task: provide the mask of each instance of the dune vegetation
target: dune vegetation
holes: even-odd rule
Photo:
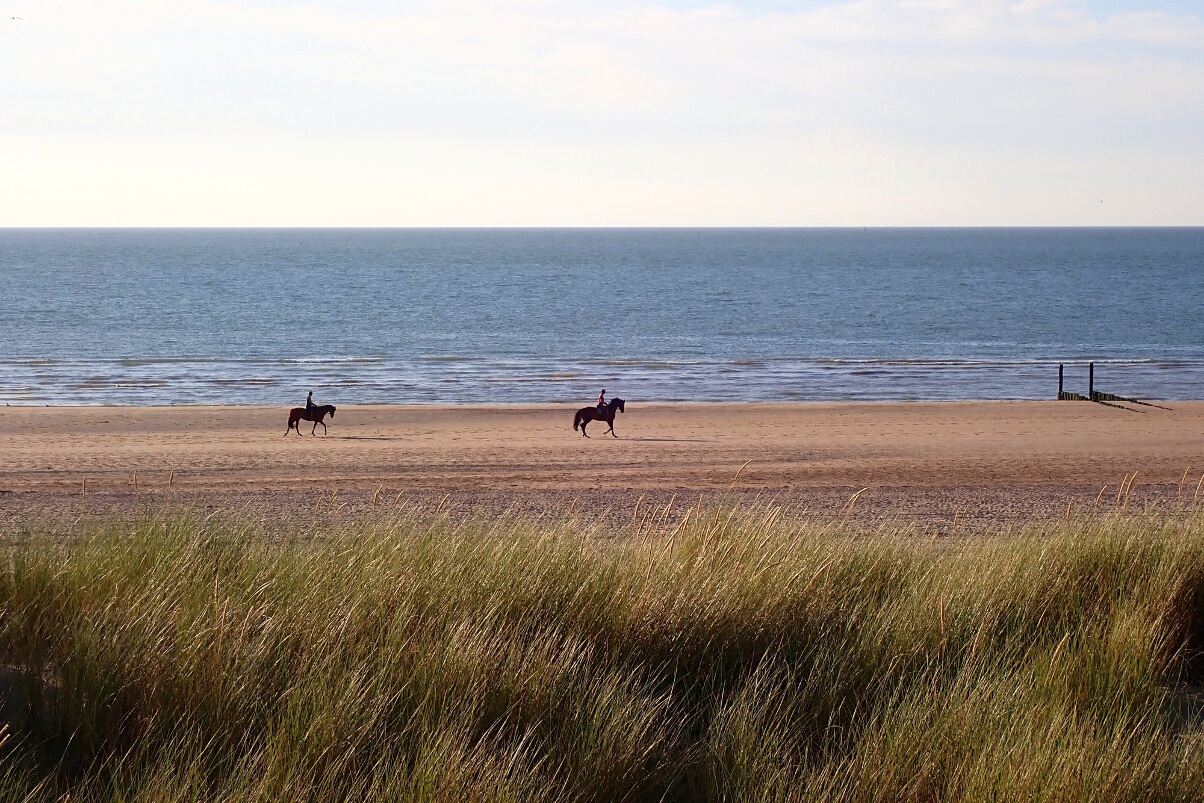
[[[1204,517],[1198,513],[1085,515],[986,536],[929,539],[900,524],[869,531],[794,518],[771,506],[732,508],[719,505],[696,508],[675,529],[648,518],[620,538],[578,521],[510,517],[462,520],[398,511],[347,523],[327,516],[284,536],[247,515],[154,514],[138,522],[78,524],[73,532],[15,537],[0,545],[0,666],[6,726],[0,800],[145,801],[676,801],[899,800],[1184,801],[1204,798],[1204,662]]]

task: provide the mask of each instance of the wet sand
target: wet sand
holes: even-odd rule
[[[1138,412],[1082,402],[960,402],[956,403],[632,404],[616,420],[617,439],[593,422],[586,440],[570,427],[575,406],[449,407],[342,406],[326,432],[284,435],[287,412],[284,408],[185,407],[0,408],[0,519],[11,522],[34,517],[179,502],[216,506],[246,503],[285,510],[335,493],[356,505],[408,499],[414,504],[489,511],[516,508],[540,513],[562,509],[622,511],[647,500],[713,498],[723,494],[774,500],[817,515],[840,513],[858,490],[857,515],[994,522],[1063,515],[1067,505],[1113,504],[1124,479],[1134,473],[1132,504],[1188,505],[1196,495],[1204,471],[1204,402],[1175,402]]]

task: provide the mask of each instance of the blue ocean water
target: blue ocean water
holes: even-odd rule
[[[1086,391],[1086,361],[1096,361],[1096,388],[1123,395],[1169,399],[1204,399],[1204,229],[1022,229],[508,230],[0,230],[0,404],[300,404],[310,388],[320,403],[475,403],[590,402],[601,387],[630,400],[801,400],[1048,399],[1056,393],[1057,363],[1067,363],[1067,390]]]

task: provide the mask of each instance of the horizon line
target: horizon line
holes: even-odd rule
[[[647,225],[387,225],[140,225],[0,225],[0,232],[25,231],[125,231],[133,230],[190,231],[272,231],[328,231],[335,230],[358,231],[526,231],[651,230],[664,231],[739,230],[750,231],[837,230],[1049,230],[1133,230],[1204,229],[1202,224],[925,224],[921,225],[875,224],[853,225]]]

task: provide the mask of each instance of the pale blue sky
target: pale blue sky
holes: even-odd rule
[[[194,0],[0,0],[0,226],[45,225],[1204,225],[1204,22],[1196,1],[940,0],[739,3],[504,0],[493,2],[198,2]]]

